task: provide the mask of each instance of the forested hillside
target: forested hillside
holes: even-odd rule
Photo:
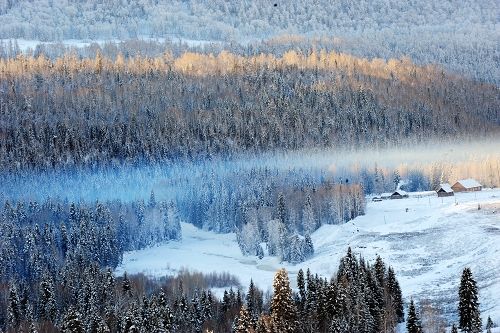
[[[454,0],[446,1],[427,0],[423,1],[403,2],[392,0],[330,1],[326,0],[314,1],[277,0],[241,1],[210,0],[184,1],[177,0],[161,1],[146,0],[136,1],[123,0],[105,1],[87,0],[81,1],[13,0],[0,0],[0,39],[19,38],[52,41],[72,39],[125,39],[143,37],[247,42],[287,34],[336,37],[338,49],[365,57],[381,57],[385,59],[407,55],[419,63],[439,63],[450,69],[479,79],[498,83],[499,74],[497,44],[499,38],[498,25],[498,4],[495,0],[467,1]]]
[[[484,325],[491,330],[499,314],[495,296],[499,286],[495,266],[498,200],[500,181],[500,109],[499,6],[497,0],[235,0],[0,0],[0,333],[149,333],[229,333],[394,333],[406,326],[408,333],[443,333],[455,322],[463,332],[480,333]],[[461,178],[473,185],[474,193],[435,192],[436,188],[448,189]],[[451,281],[463,271],[460,287]],[[391,259],[391,268],[380,256]]]
[[[100,254],[92,252],[92,237],[83,229],[72,229],[80,224],[89,227],[86,209],[61,210],[57,212],[49,202],[42,207],[30,207],[26,218],[31,218],[33,213],[63,214],[60,218],[71,228],[54,231],[54,224],[47,225],[41,230],[29,220],[23,220],[21,227],[9,208],[4,208],[0,223],[3,228],[15,224],[0,244],[1,252],[25,253],[22,248],[31,248],[29,254],[4,262],[0,274],[0,329],[10,332],[180,332],[281,332],[330,332],[361,331],[370,333],[393,328],[404,319],[402,292],[393,269],[378,256],[375,265],[368,264],[361,256],[358,260],[349,247],[347,254],[341,260],[336,273],[331,275],[331,279],[300,270],[297,281],[298,292],[292,292],[287,272],[283,269],[276,274],[273,294],[264,293],[251,283],[247,292],[240,289],[225,289],[222,297],[216,297],[210,289],[216,287],[226,287],[239,282],[227,274],[205,275],[180,271],[179,276],[153,280],[143,276],[115,277],[110,269],[101,269],[98,260]],[[96,219],[101,217],[97,206]],[[31,274],[22,271],[31,268]],[[109,262],[111,268],[116,264]]]
[[[410,142],[416,143],[435,138],[478,137],[498,132],[499,125],[500,95],[496,86],[475,82],[446,73],[435,66],[419,67],[406,60],[372,61],[336,53],[316,52],[304,55],[291,51],[278,58],[268,53],[252,57],[242,57],[223,52],[217,56],[189,53],[175,58],[166,53],[163,57],[126,59],[119,55],[114,59],[103,58],[99,53],[95,59],[79,59],[73,56],[65,56],[52,61],[42,57],[21,57],[0,60],[0,111],[2,118],[0,129],[0,166],[5,170],[29,168],[43,169],[61,166],[85,165],[89,166],[158,161],[216,155],[228,156],[235,153],[318,147],[380,146]]]

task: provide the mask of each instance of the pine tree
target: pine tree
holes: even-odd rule
[[[314,246],[311,238],[309,234],[307,234],[305,235],[304,244],[304,250],[303,248],[304,259],[308,259],[312,257],[314,254]]]
[[[389,266],[387,273],[386,283],[390,296],[392,300],[392,305],[394,312],[396,315],[396,319],[398,323],[404,322],[404,313],[403,306],[402,293],[399,284],[397,280],[393,269]]]
[[[14,283],[11,283],[9,287],[9,292],[7,308],[7,315],[8,323],[9,327],[15,328],[19,325],[21,318],[21,309],[20,302],[18,294],[17,289]]]
[[[305,234],[309,234],[313,233],[316,229],[316,224],[314,216],[313,209],[311,201],[311,198],[309,194],[307,194],[306,199],[304,206],[302,215],[303,215],[302,219],[303,229]]]
[[[248,292],[246,296],[246,307],[249,314],[253,329],[255,328],[258,318],[258,317],[262,310],[262,298],[259,291],[255,286],[252,279],[251,279]]]
[[[351,331],[348,324],[345,319],[340,319],[336,317],[334,317],[330,325],[329,332],[332,333],[351,333]]]
[[[379,256],[377,256],[375,266],[375,275],[379,285],[383,288],[385,287],[385,282],[386,270],[385,265],[381,257]]]
[[[306,300],[306,293],[305,282],[304,273],[302,269],[299,269],[299,271],[297,275],[297,285],[299,292],[299,297],[300,295],[298,309],[300,314],[304,311]]]
[[[490,316],[488,316],[486,325],[487,333],[491,333],[491,330],[494,326],[494,324]]]
[[[261,245],[259,244],[256,249],[256,254],[259,259],[263,259],[264,257],[264,251]]]
[[[409,333],[422,333],[422,328],[420,322],[420,320],[416,311],[415,306],[413,300],[411,300],[410,303],[408,312],[407,325],[406,323],[407,331]]]
[[[286,333],[297,332],[297,311],[293,299],[287,272],[285,269],[281,269],[276,274],[273,283],[274,293],[271,302],[271,315],[274,332]]]
[[[478,292],[476,282],[473,277],[470,268],[464,268],[459,289],[459,328],[466,333],[476,333],[481,332],[482,323],[481,322],[478,298]]]
[[[394,171],[393,177],[394,189],[397,190],[398,188],[398,186],[401,180],[401,177],[398,170],[396,168]]]
[[[122,283],[122,293],[125,295],[131,296],[131,286],[130,281],[128,277],[126,272],[125,271]]]
[[[284,196],[282,193],[279,193],[278,197],[277,206],[277,218],[282,224],[286,226],[287,225],[287,221],[286,206]]]
[[[262,315],[258,319],[255,331],[257,333],[272,333],[273,331],[273,329],[271,321],[269,317],[270,316]]]
[[[83,333],[84,331],[84,326],[81,320],[80,315],[76,310],[71,307],[70,307],[68,311],[63,320],[63,323],[61,327],[61,332],[64,333]]]
[[[249,312],[245,306],[242,306],[238,316],[237,318],[235,330],[236,333],[247,333],[253,331],[253,327],[250,316],[251,316]]]
[[[57,309],[55,296],[55,292],[53,283],[47,274],[45,274],[40,284],[39,289],[39,304],[40,318],[47,321],[54,322],[57,314]]]
[[[151,190],[150,196],[148,204],[149,209],[150,208],[154,208],[156,206],[156,202],[155,195],[153,190]]]
[[[139,333],[140,331],[140,325],[139,321],[136,316],[134,309],[129,309],[126,313],[124,317],[123,316],[121,324],[122,332],[125,333]]]

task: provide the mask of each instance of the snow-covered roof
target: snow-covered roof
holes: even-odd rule
[[[450,184],[446,183],[440,184],[440,187],[438,189],[438,191],[442,189],[444,191],[448,193],[454,192],[453,191],[453,189],[452,189]]]
[[[392,195],[397,194],[401,195],[402,196],[407,195],[407,192],[402,190],[398,190],[394,192],[393,191]]]
[[[459,183],[464,187],[466,188],[481,187],[482,185],[474,179],[469,178],[469,179],[458,180],[457,183]]]
[[[434,196],[438,195],[436,193],[436,191],[421,191],[417,192],[408,192],[409,197],[421,197]]]

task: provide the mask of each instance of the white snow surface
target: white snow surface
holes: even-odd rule
[[[345,254],[348,247],[372,263],[378,254],[395,269],[405,300],[412,297],[416,300],[427,298],[433,300],[443,309],[448,320],[456,322],[458,285],[463,267],[470,267],[478,284],[483,322],[490,315],[495,323],[500,323],[500,189],[486,190],[470,193],[458,193],[453,197],[411,197],[407,199],[374,202],[368,201],[366,214],[342,225],[325,225],[312,234],[315,251],[314,257],[304,263],[293,265],[282,263],[275,257],[266,257],[260,261],[257,257],[244,257],[236,244],[235,234],[217,234],[197,229],[189,224],[182,224],[183,241],[165,243],[155,247],[125,253],[122,265],[116,269],[116,275],[141,273],[154,277],[174,274],[183,268],[207,273],[225,271],[238,277],[244,289],[248,286],[251,278],[262,289],[271,290],[274,273],[283,266],[289,271],[291,282],[295,283],[297,271],[301,268],[310,268],[312,272],[328,277],[336,273],[340,258]]]
[[[16,41],[21,52],[26,52],[28,49],[35,50],[38,45],[55,45],[59,44],[66,47],[77,48],[82,48],[87,47],[94,43],[98,43],[101,47],[108,43],[113,43],[117,44],[126,40],[112,39],[96,39],[92,40],[88,39],[67,39],[56,42],[52,41],[50,42],[46,42],[38,40],[16,39],[0,39],[0,43],[2,43],[6,46],[8,46],[10,41],[13,45]],[[186,44],[189,47],[201,47],[213,44],[221,44],[224,42],[213,40],[198,40],[174,37],[168,39],[164,38],[150,38],[142,36],[138,39],[145,41],[155,41],[159,43],[163,43],[168,40],[174,43]]]

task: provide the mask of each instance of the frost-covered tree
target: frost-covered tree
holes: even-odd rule
[[[488,316],[486,324],[487,333],[491,333],[491,329],[495,326],[490,316]]]
[[[401,180],[401,177],[398,170],[396,169],[395,168],[393,175],[393,179],[394,187],[395,191],[397,189],[399,184]]]
[[[154,208],[156,206],[156,202],[155,195],[153,190],[151,190],[151,191],[148,203],[149,208]]]
[[[7,314],[8,326],[12,328],[16,328],[19,324],[21,320],[21,306],[17,289],[16,285],[12,281],[9,285],[9,290],[7,302]]]
[[[248,310],[245,306],[242,306],[237,318],[235,327],[236,326],[234,331],[237,333],[244,333],[251,332],[253,329],[251,321],[250,314]]]
[[[458,308],[459,316],[459,327],[463,332],[470,333],[477,333],[482,331],[482,325],[480,315],[478,296],[478,291],[476,283],[472,275],[470,268],[466,267],[462,273],[459,289],[459,304]]]
[[[245,224],[242,228],[237,235],[237,240],[241,250],[244,255],[257,255],[258,250],[260,241],[260,233],[257,224],[255,220],[252,220]]]
[[[83,325],[81,316],[75,309],[71,308],[69,308],[65,316],[64,317],[63,322],[61,328],[61,332],[64,333],[81,333],[85,332],[84,325]]]
[[[407,330],[408,333],[422,333],[422,329],[419,316],[418,316],[414,303],[412,298],[408,309],[408,313],[406,326]]]
[[[39,286],[39,301],[38,305],[39,309],[39,317],[45,320],[53,322],[56,318],[58,310],[57,308],[55,288],[51,276],[46,272]]]
[[[303,208],[302,219],[302,223],[304,231],[305,234],[309,234],[313,233],[316,229],[316,223],[313,210],[311,199],[311,198],[309,194],[306,196],[306,200]]]
[[[179,240],[182,238],[182,234],[181,230],[180,219],[177,208],[173,202],[171,202],[166,205],[164,205],[163,210],[163,222],[165,235],[166,239]]]
[[[274,277],[273,286],[274,293],[271,302],[271,315],[273,327],[273,332],[281,332],[286,333],[297,332],[297,310],[292,297],[292,292],[289,281],[287,271],[284,269],[280,269]]]
[[[389,267],[387,271],[386,287],[391,299],[391,303],[396,317],[397,322],[400,323],[404,321],[404,313],[403,306],[404,308],[401,289],[395,275],[393,268]]]

